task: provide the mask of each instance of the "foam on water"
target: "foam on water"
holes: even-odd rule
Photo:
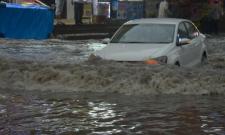
[[[56,57],[58,62],[54,62],[18,59],[12,58],[7,55],[0,58],[0,89],[27,90],[52,91],[79,91],[102,92],[119,93],[131,95],[154,94],[189,94],[193,95],[216,94],[225,94],[225,57],[224,53],[225,49],[225,42],[223,38],[210,38],[207,42],[209,50],[209,64],[205,66],[192,68],[180,68],[172,66],[150,66],[142,64],[120,63],[109,61],[104,61],[100,60],[94,61],[65,62],[59,62],[63,59],[57,58],[58,53],[54,54],[51,58]],[[87,43],[77,44],[79,43],[71,43],[75,45],[62,46],[65,42],[53,40],[55,41],[45,41],[45,44],[53,44],[59,47],[69,48],[68,50],[74,49],[68,53],[69,55],[65,58],[73,57],[74,53],[77,49],[84,54],[79,57],[83,57],[91,52]],[[28,44],[42,44],[44,42],[32,41]],[[13,43],[9,41],[8,45]],[[20,41],[12,41],[16,43]]]

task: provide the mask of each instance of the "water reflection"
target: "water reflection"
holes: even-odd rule
[[[210,134],[216,133],[218,135],[223,135],[225,134],[224,123],[225,119],[224,114],[216,112],[215,112],[208,114],[208,116],[202,116],[200,117],[202,122],[202,126],[201,127],[204,132]]]
[[[106,134],[104,135],[119,133],[123,131],[114,128],[117,126],[115,124],[115,122],[122,121],[122,119],[116,120],[117,115],[114,109],[115,106],[116,108],[116,104],[112,104],[104,102],[97,103],[91,102],[89,102],[88,105],[90,108],[89,112],[88,113],[90,118],[92,122],[90,123],[95,127],[95,131],[91,134]],[[107,129],[107,131],[104,130]]]
[[[102,120],[107,119],[114,118],[116,116],[115,112],[112,107],[117,105],[115,104],[111,104],[103,102],[99,103],[95,104],[97,103],[89,102],[88,105],[91,109],[88,114],[89,114],[90,117],[96,119],[104,119]]]
[[[213,99],[206,97],[202,99],[195,97],[157,96],[144,97],[116,95],[106,95],[102,96],[97,94],[84,94],[70,93],[62,95],[62,93],[56,93],[46,94],[46,96],[38,96],[35,94],[29,94],[25,93],[20,95],[17,93],[16,95],[10,94],[0,101],[0,134],[4,134],[43,135],[107,135],[128,135],[165,134],[188,135],[192,134],[213,135],[223,135],[225,132],[225,113],[223,109],[225,107],[224,102],[225,98],[213,98]]]

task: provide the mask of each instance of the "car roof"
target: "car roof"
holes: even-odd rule
[[[151,23],[158,24],[175,24],[175,25],[180,23],[181,22],[186,21],[190,22],[190,20],[185,19],[169,18],[146,18],[144,19],[137,19],[126,22],[125,25],[130,24],[153,24]]]

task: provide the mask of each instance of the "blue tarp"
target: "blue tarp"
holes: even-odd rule
[[[37,5],[26,5],[26,6],[18,4],[6,4],[6,6],[0,6],[0,35],[1,37],[18,39],[45,39],[49,37],[53,30],[54,14],[53,10],[50,10],[49,8]]]

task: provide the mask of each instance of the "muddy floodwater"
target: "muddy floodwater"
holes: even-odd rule
[[[70,41],[51,39],[42,41],[28,40],[12,40],[0,39],[0,135],[225,135],[225,36],[219,36],[215,37],[209,36],[206,41],[209,54],[208,58],[209,62],[207,65],[190,68],[181,68],[173,66],[151,66],[139,63],[119,63],[110,61],[96,60],[87,61],[89,55],[95,51],[104,47],[100,40]]]

